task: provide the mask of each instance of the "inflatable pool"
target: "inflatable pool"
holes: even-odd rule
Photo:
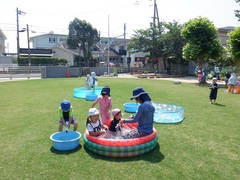
[[[124,109],[124,111],[130,113],[136,113],[137,109],[138,111],[139,104],[135,102],[136,103],[132,102],[128,102],[124,104],[123,103]]]
[[[74,131],[69,131],[67,132],[63,131],[61,132],[57,132],[51,135],[50,138],[52,140],[53,146],[55,149],[60,150],[71,150],[77,148],[79,145],[79,140],[81,137],[81,133]]]
[[[178,123],[182,121],[183,121],[184,117],[184,109],[183,107],[172,104],[165,104],[157,103],[153,103],[155,108],[154,118],[154,122],[159,123],[171,124],[172,123]]]
[[[86,100],[95,100],[97,96],[98,97],[101,93],[102,87],[96,87],[94,91],[92,90],[87,90],[87,88],[85,87],[81,87],[79,88],[75,88],[74,91],[74,96],[75,98],[79,98],[86,99],[86,95],[88,99]],[[92,96],[92,94],[95,94],[95,96]]]
[[[119,157],[117,158],[129,157],[138,156],[148,152],[154,149],[158,141],[158,137],[155,128],[154,128],[152,134],[143,137],[130,139],[110,139],[98,137],[90,136],[87,130],[86,131],[84,135],[84,141],[86,148],[95,153],[101,155],[109,157]]]

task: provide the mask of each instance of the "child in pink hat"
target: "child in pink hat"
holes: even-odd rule
[[[120,109],[116,108],[117,109],[113,109],[112,112],[113,120],[112,120],[110,125],[109,130],[113,132],[116,132],[122,130],[120,129],[120,125],[119,123],[121,119],[122,116],[121,111]]]

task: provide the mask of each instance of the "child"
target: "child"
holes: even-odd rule
[[[91,90],[91,78],[90,74],[87,74],[86,77],[86,82],[85,80],[86,88],[87,90]]]
[[[112,101],[110,95],[110,90],[109,86],[105,86],[105,88],[104,86],[101,92],[101,96],[98,97],[93,103],[91,107],[92,108],[97,104],[99,103],[100,111],[101,118],[103,123],[106,124],[107,120],[110,119],[110,110],[112,107]]]
[[[95,108],[90,108],[89,111],[88,115],[89,115],[86,122],[86,126],[89,133],[89,135],[93,136],[97,136],[105,134],[107,129],[109,128],[106,125],[102,124],[101,120],[99,118],[99,111]]]
[[[210,101],[210,104],[212,104],[214,100],[214,104],[216,102],[218,90],[219,87],[217,83],[217,78],[213,78],[212,80],[212,84],[210,84],[209,89],[211,89],[209,97]]]
[[[58,112],[59,110],[59,118],[60,116],[59,125],[59,131],[62,131],[63,125],[67,128],[65,129],[70,129],[70,124],[74,124],[74,131],[76,131],[78,127],[78,123],[76,118],[73,115],[73,108],[68,100],[64,100],[61,102]]]
[[[198,85],[200,85],[201,84],[203,75],[201,70],[198,70],[198,76],[197,74],[198,80]]]
[[[119,120],[120,121],[122,116],[121,111],[120,109],[113,109],[112,113],[113,119],[111,122],[109,129],[110,131],[115,132],[122,130],[120,128]]]
[[[228,85],[228,81],[231,76],[231,71],[229,70],[227,70],[226,74],[225,83],[226,87]]]
[[[236,86],[238,86],[239,88],[240,84],[240,75],[237,79]]]
[[[91,86],[92,89],[95,90],[95,87],[98,86],[98,80],[96,76],[96,73],[95,72],[91,72],[90,82]]]

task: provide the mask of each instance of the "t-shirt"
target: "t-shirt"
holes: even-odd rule
[[[88,132],[97,132],[101,130],[101,122],[99,119],[96,123],[90,122],[87,124],[87,128]]]
[[[59,110],[59,117],[61,118],[65,118],[63,119],[68,120],[70,116],[73,116],[73,107],[71,106],[69,111],[66,111],[66,112],[62,110],[62,109],[60,106],[58,112]]]

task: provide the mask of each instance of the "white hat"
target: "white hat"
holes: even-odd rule
[[[94,108],[90,108],[89,111],[88,115],[91,116],[96,115],[100,114],[99,113],[98,109]]]
[[[117,108],[115,109],[114,110],[113,108],[112,113],[113,118],[117,113],[121,112],[121,110]]]

